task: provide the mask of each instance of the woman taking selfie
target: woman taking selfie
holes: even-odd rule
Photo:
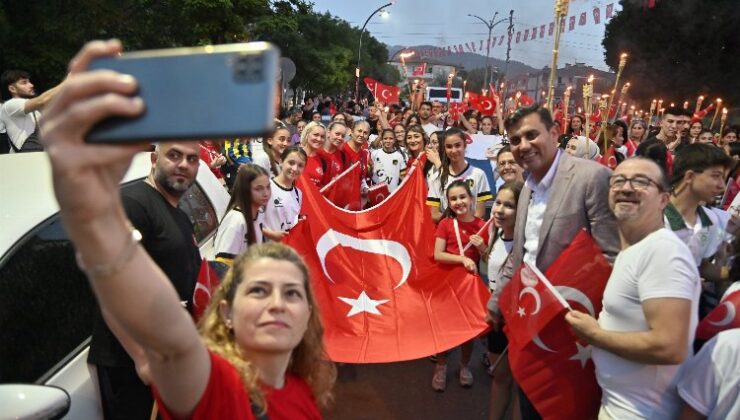
[[[166,418],[255,418],[255,413],[265,412],[270,419],[320,418],[318,405],[327,401],[334,376],[333,366],[321,362],[323,333],[305,265],[289,248],[274,244],[253,247],[235,260],[234,265],[212,300],[201,326],[200,335],[170,282],[139,244],[140,237],[127,219],[121,203],[119,184],[135,154],[144,148],[140,145],[90,146],[82,140],[93,125],[110,116],[135,117],[144,111],[144,102],[133,96],[138,89],[134,78],[109,71],[85,72],[92,58],[114,56],[123,49],[119,41],[88,43],[70,64],[70,77],[56,100],[47,106],[41,130],[50,159],[61,217],[77,252],[77,260],[88,278],[107,322],[138,363],[139,371],[152,385],[161,414]]]

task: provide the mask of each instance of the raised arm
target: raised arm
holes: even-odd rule
[[[210,359],[190,317],[181,307],[177,293],[165,275],[137,243],[121,203],[119,184],[136,152],[144,150],[143,146],[86,145],[83,139],[88,130],[97,122],[109,116],[136,116],[143,111],[144,105],[140,98],[131,98],[136,91],[136,82],[132,77],[105,70],[86,72],[88,65],[93,58],[116,55],[122,49],[119,41],[96,42],[86,45],[70,64],[70,77],[60,88],[59,94],[48,106],[41,128],[42,138],[51,162],[55,194],[60,206],[60,214],[101,308],[108,319],[112,319],[123,341],[129,340],[144,351],[151,373],[151,378],[168,407],[177,415],[186,415],[191,412],[205,390],[210,370]]]

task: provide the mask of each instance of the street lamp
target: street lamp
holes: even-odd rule
[[[359,101],[359,92],[360,70],[361,69],[360,65],[361,55],[362,41],[365,29],[368,23],[375,14],[382,11],[382,15],[387,16],[388,12],[384,9],[393,5],[394,3],[393,1],[378,8],[374,11],[369,16],[364,23],[361,29],[361,33],[359,41],[358,52],[358,58],[356,70],[356,83],[355,102]]]
[[[490,82],[489,77],[489,62],[490,56],[491,38],[492,30],[495,26],[504,21],[509,20],[506,18],[496,21],[495,20],[499,12],[495,12],[494,16],[490,21],[486,21],[485,19],[481,17],[476,15],[468,14],[469,17],[473,17],[478,19],[484,23],[488,28],[487,52],[486,57],[486,64],[484,80],[484,87],[487,88]]]

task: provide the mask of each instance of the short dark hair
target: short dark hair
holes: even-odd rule
[[[13,84],[17,82],[22,79],[30,79],[30,75],[27,71],[11,69],[4,71],[0,77],[0,85],[2,89],[2,94],[5,99],[9,99],[13,97],[9,90],[9,85]]]
[[[552,116],[549,110],[537,104],[534,104],[529,106],[523,107],[510,114],[506,119],[504,123],[505,129],[508,131],[515,125],[519,123],[523,118],[531,114],[536,113],[539,115],[542,122],[548,130],[553,127],[554,123],[553,122]]]
[[[670,169],[668,166],[668,150],[664,143],[656,138],[652,138],[642,142],[635,151],[635,156],[645,158],[654,161],[660,168],[666,179],[670,173]]]
[[[423,101],[425,102],[421,102],[419,109],[423,106],[426,105],[430,107],[431,109],[433,106],[432,102],[428,101]]]
[[[693,115],[690,111],[681,107],[677,106],[674,106],[670,107],[666,107],[663,116],[670,114],[676,116],[685,116],[691,118]]]
[[[672,185],[675,185],[682,181],[687,171],[701,172],[713,166],[720,166],[727,169],[732,168],[734,162],[730,156],[729,156],[721,149],[712,145],[701,143],[696,143],[683,146],[681,151],[676,157],[673,164]]]

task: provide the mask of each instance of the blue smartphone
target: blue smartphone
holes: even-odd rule
[[[92,143],[150,142],[173,140],[215,140],[249,136],[261,136],[273,130],[278,87],[279,51],[273,44],[262,42],[154,50],[125,53],[119,56],[95,60],[90,64],[90,69],[109,69],[134,76],[138,82],[138,93],[146,105],[143,115],[133,118],[113,117],[98,124],[87,134],[86,141]]]

